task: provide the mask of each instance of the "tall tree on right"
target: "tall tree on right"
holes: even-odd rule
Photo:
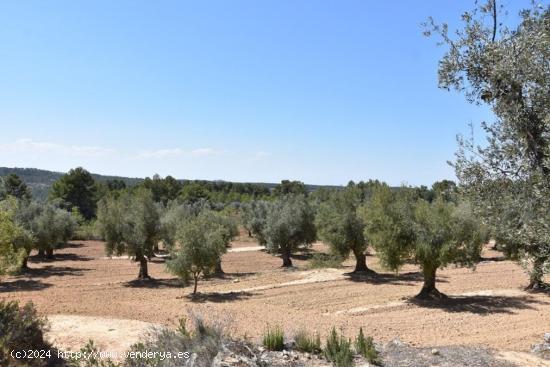
[[[470,102],[489,105],[496,119],[491,123],[483,122],[482,127],[487,137],[487,144],[478,147],[473,138],[459,138],[459,148],[454,165],[462,190],[471,198],[477,212],[490,223],[498,246],[528,265],[530,276],[529,289],[542,287],[544,274],[550,272],[550,171],[550,6],[537,5],[521,11],[519,24],[513,29],[501,24],[500,15],[504,10],[497,0],[490,0],[462,16],[464,27],[452,36],[446,24],[436,24],[431,18],[426,25],[426,35],[437,33],[448,48],[439,65],[439,86],[446,89],[455,89],[463,93]]]

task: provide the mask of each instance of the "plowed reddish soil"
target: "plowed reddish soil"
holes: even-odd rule
[[[135,281],[138,271],[137,264],[127,259],[105,259],[103,243],[95,241],[78,241],[57,252],[55,261],[42,261],[33,257],[29,263],[30,271],[26,274],[2,279],[0,283],[0,299],[33,301],[41,313],[52,316],[52,334],[57,330],[71,337],[71,328],[58,326],[68,324],[63,317],[92,316],[81,320],[113,320],[120,328],[121,320],[135,320],[174,326],[180,317],[196,312],[208,320],[220,321],[235,336],[259,337],[268,324],[282,326],[289,335],[301,328],[316,330],[324,334],[334,326],[351,336],[361,327],[378,341],[387,341],[397,338],[413,345],[428,346],[465,344],[486,346],[500,350],[527,351],[533,343],[540,342],[542,334],[550,331],[550,295],[542,293],[527,293],[522,290],[527,284],[527,277],[522,268],[512,262],[501,260],[499,252],[485,251],[486,260],[474,271],[462,268],[448,268],[438,272],[438,289],[452,297],[445,305],[417,304],[409,301],[420,289],[422,279],[417,267],[409,265],[398,275],[383,271],[373,256],[367,258],[370,267],[378,272],[378,276],[354,277],[346,274],[353,270],[352,261],[346,262],[344,268],[308,270],[307,266],[310,253],[300,253],[294,258],[295,270],[281,270],[281,259],[258,250],[255,243],[250,241],[234,244],[242,251],[230,252],[223,257],[224,278],[214,278],[200,281],[199,287],[202,297],[194,302],[188,297],[191,287],[184,287],[166,271],[162,259],[154,259],[150,264],[151,281]],[[315,244],[312,251],[326,251],[324,244]],[[134,336],[136,327],[149,324],[129,322]],[[95,338],[91,327],[89,338]]]

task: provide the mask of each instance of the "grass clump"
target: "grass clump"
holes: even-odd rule
[[[340,256],[332,254],[321,253],[317,253],[312,256],[307,267],[310,269],[333,268],[337,268],[340,267],[344,259]]]
[[[271,351],[282,351],[284,348],[284,333],[281,327],[277,326],[272,328],[268,326],[263,337],[262,343],[265,348]]]
[[[365,337],[364,333],[362,328],[360,328],[359,333],[355,341],[355,348],[356,352],[366,358],[368,362],[372,364],[379,365],[380,363],[380,359],[379,354],[375,347],[372,337]]]
[[[313,335],[304,330],[301,330],[296,333],[295,338],[295,346],[298,351],[316,354],[321,352],[321,342],[319,333],[316,333]]]
[[[129,358],[125,359],[124,367],[170,367],[189,364],[192,358],[192,366],[197,367],[211,367],[214,359],[222,347],[223,334],[220,326],[206,324],[199,316],[193,316],[195,326],[193,330],[189,331],[186,327],[186,319],[180,319],[178,329],[174,330],[163,328],[153,328],[146,337],[139,342],[131,346],[129,353]],[[152,358],[150,357],[144,357],[147,352],[160,352],[166,355],[169,353],[173,356],[179,355],[183,352],[189,355],[183,359],[165,358],[160,356]]]
[[[326,344],[324,351],[324,355],[327,360],[331,362],[334,367],[350,367],[354,366],[353,358],[353,354],[351,348],[351,340],[346,338],[342,335],[338,335],[338,333],[334,327],[327,339]]]

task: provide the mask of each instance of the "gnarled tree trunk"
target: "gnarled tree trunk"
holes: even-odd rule
[[[28,261],[29,255],[28,252],[24,258],[23,257],[21,268],[23,270],[27,270],[28,268]]]
[[[528,286],[525,288],[528,290],[535,290],[540,289],[544,287],[543,280],[543,274],[544,274],[543,270],[544,260],[540,257],[535,259],[533,266],[530,273],[530,282]]]
[[[144,256],[140,254],[136,256],[136,260],[139,261],[140,266],[139,269],[138,279],[150,279],[150,277],[148,273],[148,262],[145,256]]]
[[[283,260],[283,264],[282,267],[291,267],[293,266],[291,258],[291,252],[290,248],[284,248],[282,249],[281,250],[281,255]]]
[[[447,297],[444,294],[439,292],[436,287],[436,275],[437,267],[426,267],[423,269],[424,281],[423,287],[419,294],[415,296],[416,299],[425,300],[440,300]]]
[[[353,273],[366,272],[375,272],[368,268],[368,267],[366,263],[366,256],[362,251],[356,250],[354,248],[353,253],[356,259],[356,264]]]
[[[215,269],[214,270],[214,274],[219,276],[224,274],[224,272],[222,268],[221,259],[222,258],[219,258],[216,263]]]
[[[49,259],[53,259],[54,257],[54,249],[52,248],[48,248],[46,251],[46,258]]]
[[[42,249],[38,249],[38,256],[40,257],[44,257],[45,255],[45,251]]]

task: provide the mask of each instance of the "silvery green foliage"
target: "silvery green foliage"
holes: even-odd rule
[[[264,235],[264,230],[265,230],[268,212],[270,211],[271,203],[266,201],[254,201],[247,203],[244,208],[242,220],[245,228],[250,231],[251,234],[254,235],[260,244],[265,246],[266,242]]]
[[[106,251],[108,255],[116,254],[120,255],[124,253],[136,258],[149,257],[153,255],[153,251],[159,239],[160,227],[159,215],[157,207],[153,201],[151,191],[141,188],[132,193],[126,191],[118,196],[110,196],[103,199],[99,202],[98,209],[98,226],[106,242]]]
[[[301,246],[307,246],[313,243],[316,239],[316,229],[314,223],[314,213],[307,200],[304,195],[286,195],[274,202],[270,207],[266,219],[266,224],[263,233],[265,240],[265,247],[272,253],[280,253],[283,258],[283,266],[292,266],[290,256],[294,251]]]
[[[356,271],[362,271],[367,270],[364,253],[367,247],[367,243],[364,233],[365,224],[358,215],[357,210],[359,203],[359,197],[355,193],[353,187],[349,187],[342,191],[332,193],[328,201],[319,204],[316,217],[316,225],[320,238],[330,246],[332,252],[342,258],[347,258],[352,251],[355,256],[357,261]]]
[[[484,146],[477,146],[472,138],[459,138],[459,150],[454,164],[462,189],[471,199],[475,205],[475,210],[489,222],[498,245],[509,254],[518,258],[529,265],[531,276],[531,288],[540,285],[543,275],[550,267],[550,52],[550,7],[534,4],[531,9],[522,11],[519,25],[512,30],[498,22],[503,9],[497,7],[498,2],[491,0],[472,12],[463,14],[464,27],[455,36],[451,36],[446,25],[436,25],[431,19],[428,33],[437,32],[449,49],[440,62],[439,73],[440,86],[448,89],[453,88],[464,93],[468,100],[475,103],[488,105],[495,114],[495,121],[481,124],[488,140]]]
[[[166,248],[169,250],[173,249],[176,243],[176,237],[177,229],[187,221],[194,217],[198,214],[193,206],[188,204],[180,204],[175,201],[168,203],[167,208],[162,208],[160,220],[160,236]]]
[[[35,249],[50,251],[65,243],[70,240],[77,227],[76,221],[70,213],[63,209],[61,209],[50,203],[28,202],[19,201],[16,217],[16,221],[31,234]]]
[[[170,272],[176,275],[186,283],[192,278],[195,284],[194,293],[196,293],[197,282],[200,275],[207,275],[214,271],[216,265],[235,234],[234,229],[222,215],[208,210],[204,210],[196,216],[187,219],[181,222],[176,231],[176,241],[178,246],[173,249],[171,259],[167,261],[167,266]]]

